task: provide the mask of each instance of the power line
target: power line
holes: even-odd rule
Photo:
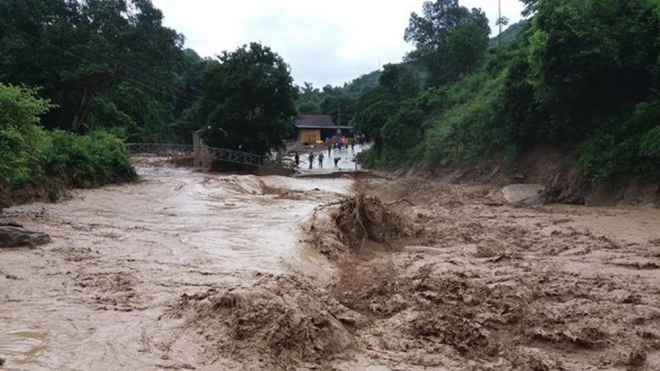
[[[0,19],[0,25],[10,29],[51,48],[83,62],[94,64],[99,62],[94,62],[89,59],[79,55],[66,49],[48,42],[42,38],[38,37],[4,22]],[[123,79],[150,90],[184,102],[193,105],[195,102],[173,94],[169,92],[154,86],[132,78],[127,76],[122,76]],[[181,94],[197,100],[209,103],[216,103],[203,97],[190,93],[179,87],[174,86],[157,78],[146,76],[150,80]],[[120,64],[128,69],[138,75],[142,75],[142,72],[125,62],[114,59],[106,58],[105,62],[111,62],[115,64]],[[64,37],[67,41],[71,42],[73,41],[69,38]]]
[[[6,23],[0,20],[0,25],[10,29],[21,34],[39,42],[47,46],[79,60],[85,62],[92,64],[96,63],[61,47],[52,44],[40,38]],[[157,92],[182,101],[191,105],[196,103],[172,94],[168,92],[131,78],[124,75],[123,79],[132,82],[145,88],[149,89],[153,92]],[[184,91],[179,88],[162,81],[155,78],[150,78],[151,80],[184,94],[188,95],[190,97],[201,100],[205,100],[204,98]],[[112,62],[116,64],[121,64],[135,73],[140,74],[140,71],[128,65],[127,63],[115,60],[106,60],[106,62]]]

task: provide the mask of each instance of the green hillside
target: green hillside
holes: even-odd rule
[[[451,12],[440,11],[429,18],[413,17],[404,37],[417,47],[408,57],[424,69],[429,77],[421,85],[418,94],[401,94],[415,84],[413,74],[405,68],[386,68],[381,76],[379,85],[357,101],[353,124],[374,139],[374,148],[362,158],[373,166],[424,166],[432,168],[440,163],[455,162],[479,163],[497,153],[503,153],[511,166],[523,155],[539,147],[551,148],[576,154],[575,165],[585,178],[602,181],[619,177],[635,177],[648,180],[660,177],[660,82],[660,2],[644,0],[588,0],[577,2],[570,0],[540,0],[535,2],[535,12],[531,20],[510,27],[502,46],[488,49],[487,24],[481,14],[472,12],[450,1],[438,0],[445,7],[459,7]]]

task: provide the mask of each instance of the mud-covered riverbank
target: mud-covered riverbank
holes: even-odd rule
[[[499,189],[444,184],[420,180],[368,180],[265,177],[199,174],[177,169],[141,169],[143,182],[75,192],[70,200],[57,204],[35,204],[7,209],[4,217],[49,234],[54,242],[34,249],[0,250],[0,354],[6,370],[184,370],[282,369],[387,370],[654,370],[660,368],[660,290],[660,213],[657,209],[506,205]],[[359,192],[376,198],[345,198]]]

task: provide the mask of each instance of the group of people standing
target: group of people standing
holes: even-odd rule
[[[323,168],[323,164],[325,157],[324,152],[320,152],[315,155],[313,151],[310,151],[307,157],[309,169],[313,169],[313,165],[315,158],[318,162],[318,166],[321,170]],[[328,158],[331,158],[333,146],[340,151],[343,145],[348,149],[349,142],[354,152],[354,148],[355,144],[353,140],[342,138],[335,143],[328,146]],[[294,155],[294,161],[297,169],[300,165],[300,154],[296,151]],[[333,159],[335,168],[337,168],[340,161],[342,157],[334,157]]]
[[[335,142],[329,146],[329,151],[333,146],[339,150],[343,149],[341,148],[346,148],[346,150],[350,144],[353,153],[355,149],[355,142],[356,140],[352,138],[342,137]]]

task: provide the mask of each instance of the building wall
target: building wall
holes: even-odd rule
[[[314,143],[318,140],[321,140],[321,134],[319,129],[300,129],[298,141],[302,143]]]

